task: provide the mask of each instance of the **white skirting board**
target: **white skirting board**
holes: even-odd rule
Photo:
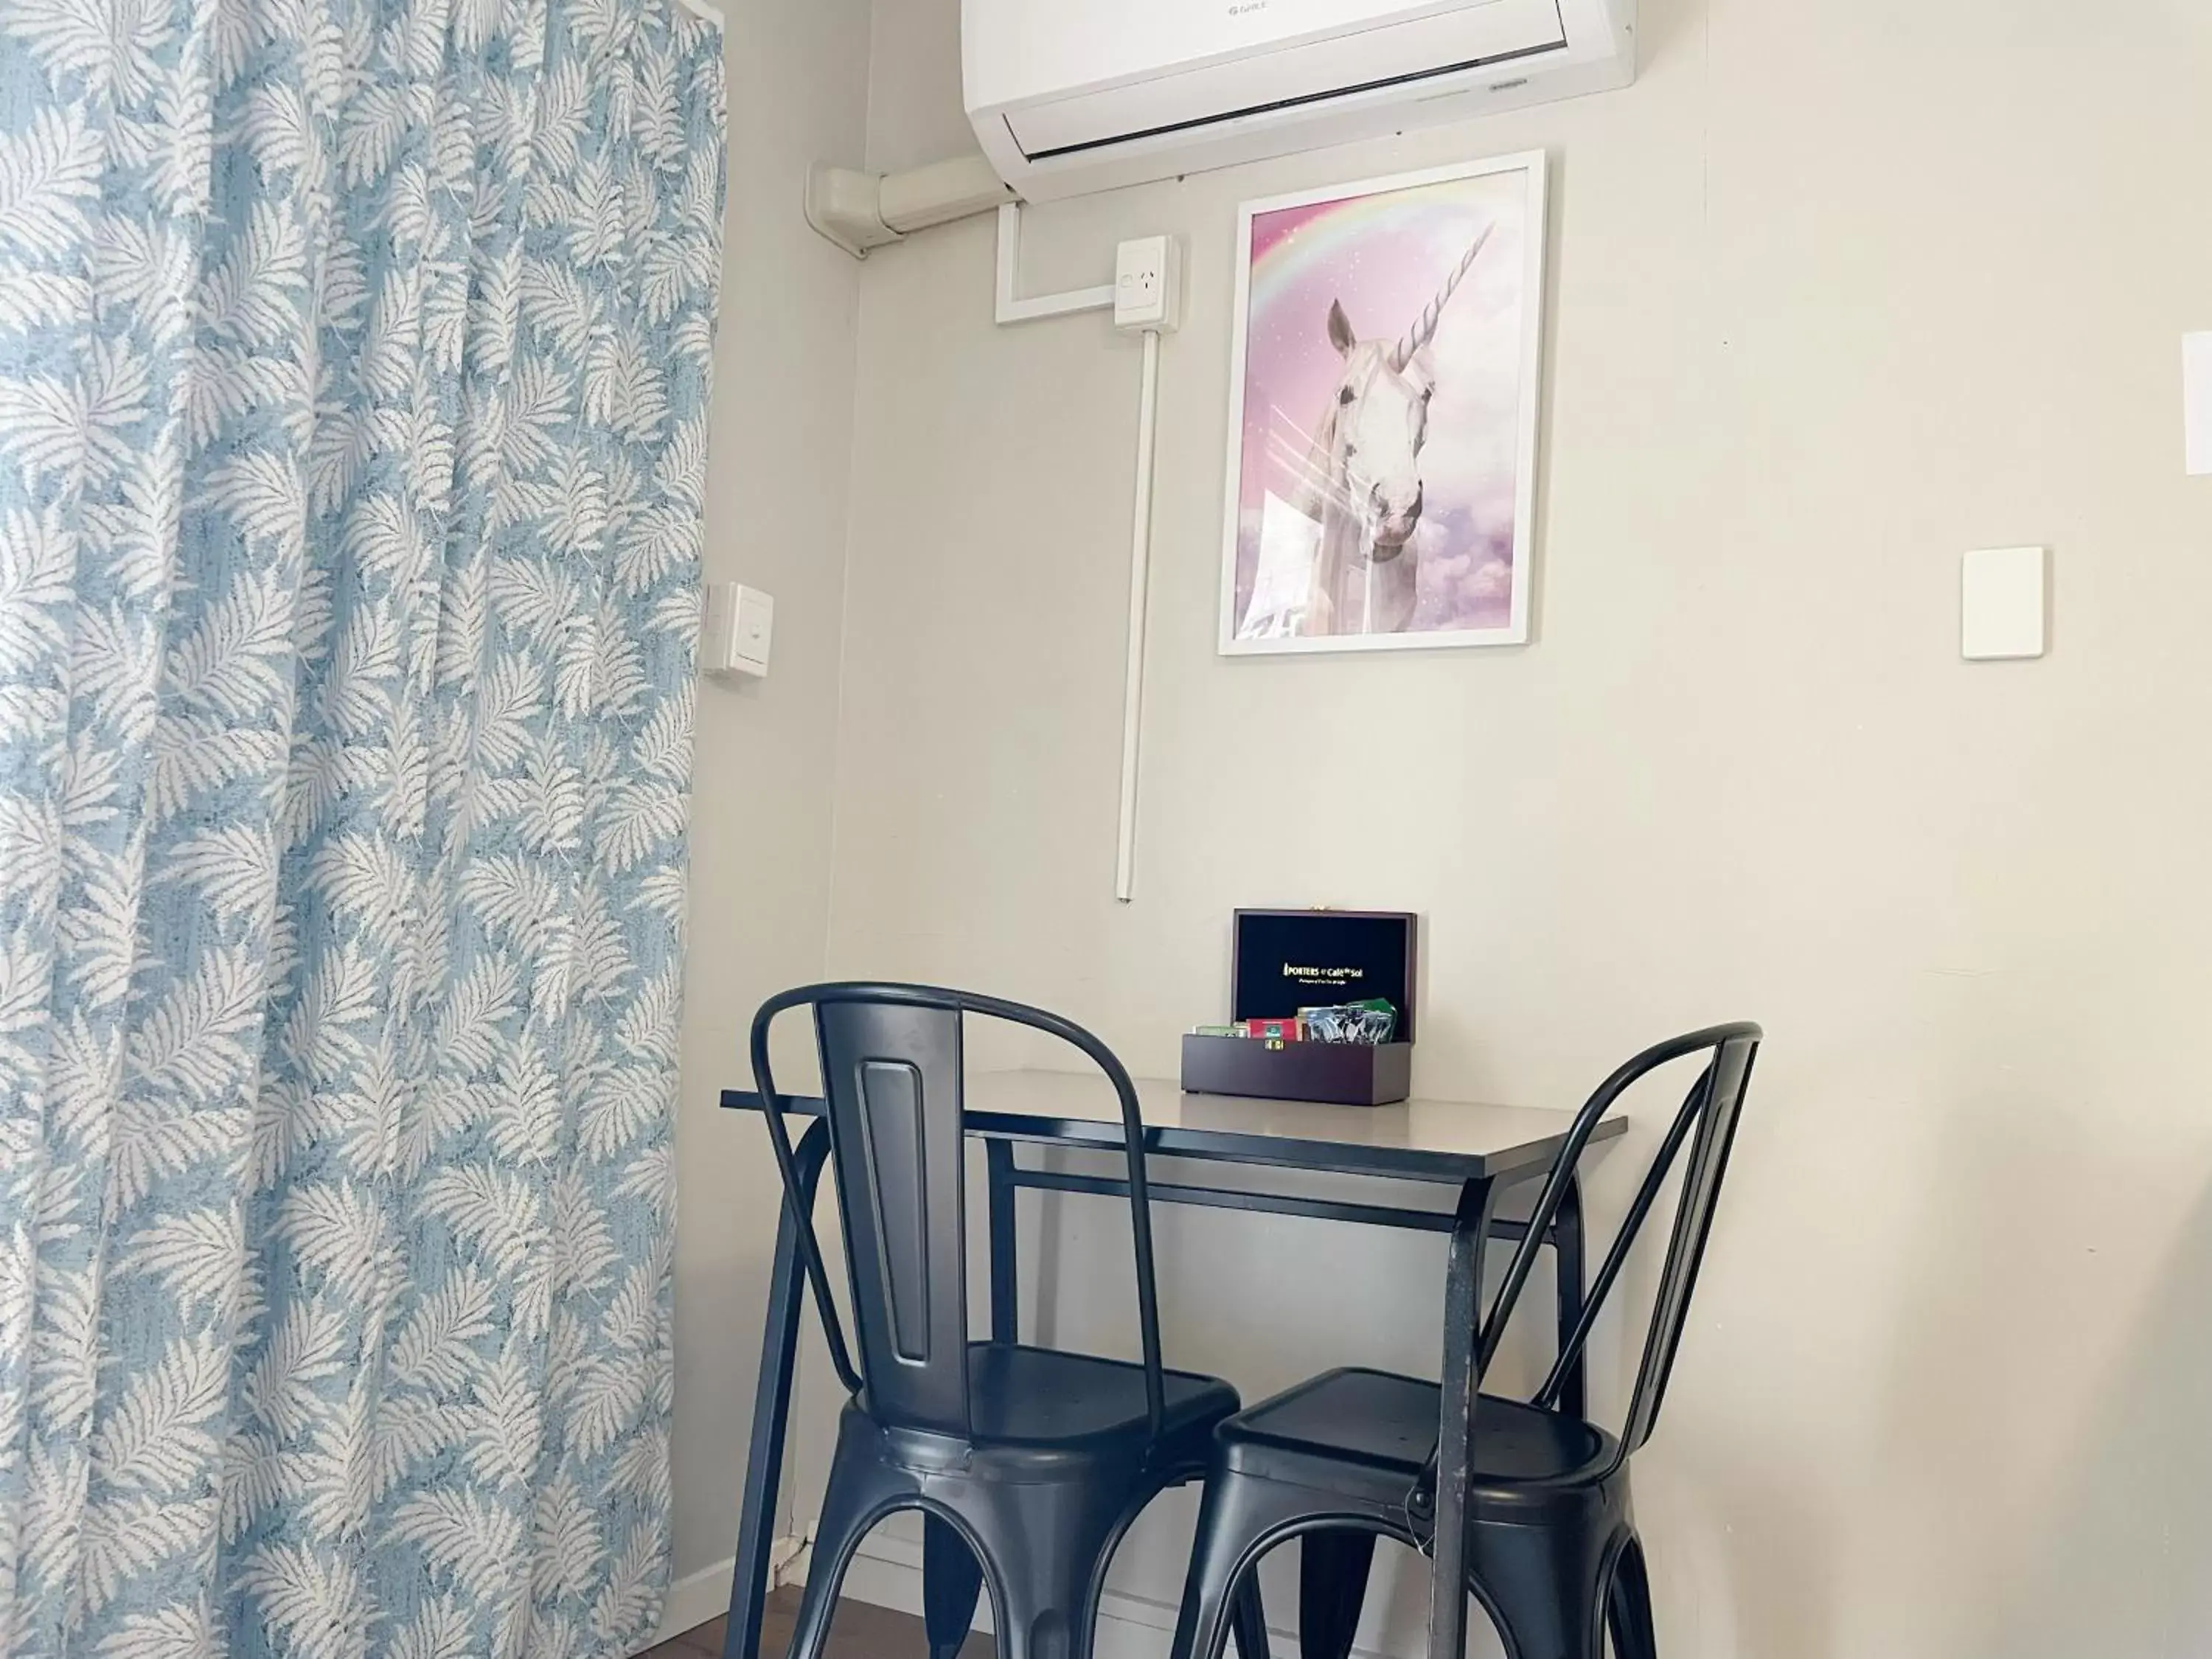
[[[670,1584],[659,1627],[640,1653],[714,1620],[726,1612],[736,1563],[733,1557],[714,1564]],[[805,1547],[802,1540],[786,1537],[776,1539],[770,1551],[770,1583],[793,1582],[789,1568]]]

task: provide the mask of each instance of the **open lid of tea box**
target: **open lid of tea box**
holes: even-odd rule
[[[1302,1008],[1346,1004],[1378,998],[1388,1000],[1398,1014],[1393,1042],[1410,1044],[1415,1038],[1418,916],[1409,913],[1313,910],[1240,909],[1234,914],[1232,1020],[1289,1018]]]

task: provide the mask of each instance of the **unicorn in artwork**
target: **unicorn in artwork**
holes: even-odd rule
[[[1303,466],[1297,511],[1320,527],[1300,632],[1310,636],[1402,632],[1411,627],[1418,595],[1419,556],[1414,539],[1424,507],[1420,464],[1437,379],[1427,351],[1446,307],[1492,234],[1486,227],[1409,329],[1395,340],[1360,340],[1340,301],[1332,300],[1326,323],[1329,340],[1343,361],[1342,369]]]

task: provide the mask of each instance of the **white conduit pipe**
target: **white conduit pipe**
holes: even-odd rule
[[[1147,594],[1154,481],[1154,463],[1160,336],[1148,330],[1142,335],[1142,363],[1133,526],[1119,806],[1115,896],[1122,903],[1133,901],[1139,758],[1147,614]]]
[[[1021,214],[1018,204],[1008,203],[998,208],[996,273],[996,322],[1002,326],[1091,310],[1111,310],[1115,301],[1114,287],[1110,284],[1025,299],[1017,298],[1019,262]]]
[[[1141,335],[1142,362],[1132,538],[1116,848],[1115,898],[1125,904],[1133,901],[1140,733],[1146,635],[1160,349],[1160,334],[1148,330]],[[1018,297],[1021,212],[1018,204],[1006,204],[999,209],[996,269],[996,321],[1003,325],[1115,307],[1115,289],[1109,284],[1028,298]]]
[[[971,156],[884,176],[818,164],[810,171],[805,202],[807,221],[821,234],[858,258],[915,230],[968,216],[998,204],[994,319],[1001,326],[1086,312],[1114,309],[1116,292],[1111,283],[1026,298],[1018,295],[1021,210],[981,156]],[[1115,896],[1125,904],[1133,897],[1139,757],[1145,659],[1160,344],[1159,332],[1148,329],[1142,334],[1142,373],[1133,525]],[[678,0],[680,3],[703,8],[708,0]]]
[[[979,214],[1011,201],[1012,193],[983,157],[975,155],[883,175],[817,162],[808,172],[805,198],[806,222],[819,234],[855,258],[865,258],[874,249],[898,242],[912,233]]]

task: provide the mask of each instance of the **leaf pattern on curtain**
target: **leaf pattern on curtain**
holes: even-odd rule
[[[708,389],[720,266],[725,127],[720,33],[667,0],[0,0],[0,1651],[12,1659],[617,1656],[651,1632],[666,1578],[673,1113]]]

